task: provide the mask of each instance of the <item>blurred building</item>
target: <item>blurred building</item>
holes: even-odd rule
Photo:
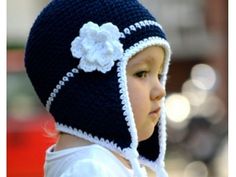
[[[227,92],[228,88],[227,69],[228,60],[227,57],[228,44],[227,13],[228,1],[222,0],[141,0],[153,13],[163,26],[172,47],[173,53],[167,85],[168,143],[166,165],[171,177],[224,177],[228,176],[227,169],[227,124],[228,120],[227,105]],[[33,125],[42,125],[43,121],[47,120],[51,121],[50,115],[46,114],[34,92],[32,87],[25,73],[23,64],[24,48],[31,25],[39,12],[49,1],[47,0],[23,0],[19,1],[7,0],[7,66],[8,72],[7,85],[8,95],[7,93],[8,133],[8,158],[14,159],[8,163],[8,176],[11,177],[27,176],[26,171],[19,166],[13,157],[21,157],[19,148],[21,143],[26,143],[25,146],[30,147],[37,147],[37,143],[32,140],[27,143],[22,139],[20,139],[19,132],[30,132]],[[40,176],[42,172],[41,166],[44,159],[39,159],[39,164],[28,176]],[[39,151],[39,158],[43,156],[43,152],[46,147],[51,141],[45,138]],[[23,171],[17,174],[12,172],[16,168]],[[38,135],[42,135],[42,129],[33,129],[38,131]],[[21,134],[23,138],[29,136],[29,134]],[[25,159],[32,160],[30,157]],[[219,166],[222,168],[219,172]],[[28,124],[32,126],[25,126]]]

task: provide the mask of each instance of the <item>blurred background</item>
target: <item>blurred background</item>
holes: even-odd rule
[[[142,0],[143,4],[155,15],[164,28],[172,47],[173,53],[167,85],[167,129],[168,137],[166,157],[166,167],[170,177],[228,177],[228,171],[228,92],[228,81],[227,75],[228,57],[227,10],[228,4],[227,0]],[[53,131],[54,126],[52,117],[46,112],[40,103],[26,75],[23,62],[25,45],[28,33],[33,22],[37,15],[48,2],[48,0],[7,0],[7,177],[43,177],[43,168],[44,156],[46,148],[55,142],[55,139],[48,137],[47,131]],[[149,176],[154,176],[151,172]]]

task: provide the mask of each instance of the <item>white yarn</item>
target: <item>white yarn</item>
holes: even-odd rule
[[[133,169],[135,177],[148,177],[146,173],[144,173],[146,172],[142,170],[139,162],[138,159],[139,154],[138,154],[137,150],[132,149],[128,148],[126,149],[124,149],[125,157],[126,159],[130,161],[132,169]]]
[[[74,77],[75,75],[79,73],[79,69],[78,68],[74,68],[70,71],[72,72],[67,72],[65,76],[63,76],[61,80],[60,80],[56,86],[50,94],[50,96],[49,96],[47,101],[46,102],[46,109],[49,113],[51,106],[51,105],[54,100],[61,89],[65,84],[67,82],[68,82],[70,77]]]
[[[82,26],[80,30],[80,35],[74,38],[74,39],[71,43],[71,50],[72,56],[80,60],[79,68],[87,72],[91,72],[96,70],[105,73],[108,71],[110,71],[114,64],[114,62],[121,58],[123,54],[123,44],[120,43],[119,38],[122,36],[117,26],[109,22],[104,24],[100,26],[90,21]]]
[[[147,26],[156,26],[160,28],[161,30],[162,28],[162,26],[158,23],[156,21],[150,20],[144,20],[137,22],[133,24],[128,27],[125,28],[121,34],[121,38],[125,38],[129,35],[131,35],[131,34],[139,29],[141,29]]]
[[[123,69],[126,68],[127,63],[130,58],[139,52],[148,47],[156,45],[161,46],[163,47],[165,51],[165,55],[163,72],[164,78],[162,78],[161,82],[163,86],[165,86],[166,80],[166,75],[168,71],[170,59],[171,52],[170,47],[167,41],[159,37],[151,37],[144,39],[135,44],[125,51],[124,57],[123,59],[123,63],[125,63],[121,69],[121,70],[125,70]],[[163,175],[166,174],[164,167],[164,159],[166,148],[166,121],[165,112],[164,99],[163,97],[161,108],[162,106],[162,111],[159,124],[159,137],[160,153],[157,160],[153,162],[142,157],[140,159],[141,163],[142,163],[149,167],[158,173],[163,174],[161,177],[168,177]],[[133,117],[127,116],[126,119],[131,125],[136,123],[133,122]],[[131,131],[131,136],[137,136],[136,128],[134,131],[131,127],[130,133]],[[121,76],[122,78],[123,76],[123,80],[127,82],[126,75],[126,69]],[[126,102],[130,103],[129,98],[127,95],[125,102]],[[131,110],[130,104],[127,104],[130,106],[126,109]],[[123,84],[127,86],[127,83]],[[136,140],[136,137],[132,138]],[[133,161],[134,165],[136,164]],[[136,126],[134,125],[135,126],[130,126],[132,127]]]

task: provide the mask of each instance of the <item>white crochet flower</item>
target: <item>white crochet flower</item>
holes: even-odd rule
[[[110,71],[113,66],[115,61],[122,58],[123,54],[123,46],[120,42],[119,39],[121,35],[117,26],[116,26],[111,23],[106,23],[100,26],[100,27],[96,24],[92,22],[87,22],[89,23],[84,24],[80,31],[80,36],[78,36],[72,41],[71,46],[71,50],[73,57],[80,59],[79,69],[80,68],[87,72],[91,72],[97,70],[103,73]]]

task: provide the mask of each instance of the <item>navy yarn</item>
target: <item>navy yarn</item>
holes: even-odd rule
[[[158,126],[157,124],[152,135],[149,139],[146,140],[139,143],[138,150],[139,154],[152,161],[155,161],[159,156],[160,151],[159,142],[157,141],[159,138]]]
[[[76,127],[81,127],[82,130],[88,133],[107,139],[111,141],[115,141],[120,147],[129,147],[131,142],[131,138],[129,133],[127,124],[124,120],[122,108],[120,101],[119,87],[117,81],[118,79],[116,75],[116,67],[113,67],[112,70],[105,74],[98,72],[86,73],[80,70],[79,76],[73,78],[66,84],[62,90],[58,95],[55,100],[55,104],[52,105],[51,112],[53,116],[57,118],[57,122],[63,123],[64,125]]]

